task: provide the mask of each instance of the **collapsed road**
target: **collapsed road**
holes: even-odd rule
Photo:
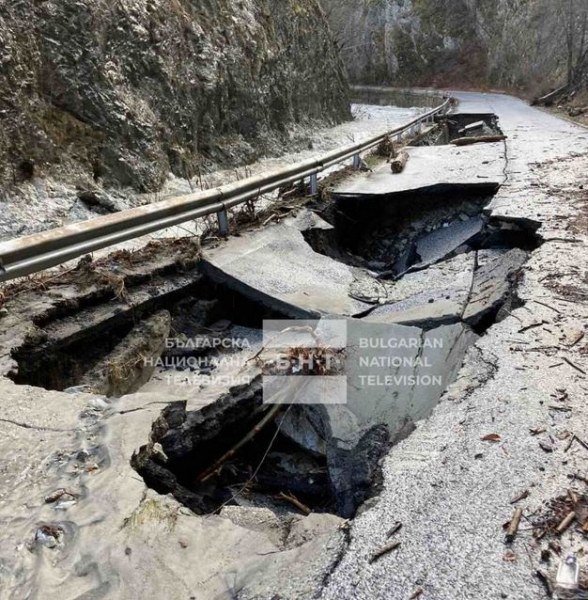
[[[0,515],[6,533],[0,546],[1,573],[17,596],[54,594],[93,597],[156,595],[204,598],[402,598],[417,594],[434,598],[541,598],[546,595],[537,568],[549,579],[556,564],[539,564],[552,531],[535,540],[532,527],[520,532],[511,549],[505,546],[501,525],[511,517],[513,497],[520,496],[526,518],[545,517],[546,503],[571,486],[568,476],[581,470],[583,446],[569,445],[564,433],[581,437],[583,418],[577,408],[586,392],[584,330],[587,279],[580,263],[586,252],[586,207],[582,180],[588,132],[503,95],[459,94],[456,134],[473,123],[497,121],[507,140],[465,147],[448,145],[411,147],[405,172],[392,176],[386,163],[339,183],[323,201],[310,202],[276,224],[246,230],[224,242],[197,247],[185,240],[135,256],[124,253],[97,264],[83,262],[55,286],[13,291],[2,320],[3,457]],[[350,383],[346,404],[276,409],[272,424],[251,440],[247,437],[267,416],[259,386],[262,319],[315,319],[327,326],[334,315],[347,324],[344,371]],[[170,386],[168,362],[186,354],[183,344],[165,348],[171,335],[183,339],[245,338],[251,343],[237,354],[238,373],[247,372],[249,382],[231,390],[225,385],[181,386],[182,372]],[[399,354],[398,345],[377,344],[361,357],[357,349],[362,339],[419,341]],[[374,558],[396,526],[399,546]],[[579,542],[570,534],[560,550]],[[425,375],[432,385],[414,385]],[[377,381],[375,389],[355,382]]]

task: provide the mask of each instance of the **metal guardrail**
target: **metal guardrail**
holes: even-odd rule
[[[220,187],[184,196],[176,197],[136,208],[0,243],[0,282],[32,274],[63,263],[91,252],[201,217],[216,214],[221,234],[228,235],[228,209],[275,190],[289,183],[308,179],[311,193],[316,193],[318,188],[317,174],[352,157],[354,166],[359,167],[361,154],[375,147],[388,137],[400,139],[408,133],[410,137],[418,134],[423,124],[434,121],[435,117],[448,111],[452,101],[448,97],[443,104],[423,114],[407,124],[364,141],[294,165],[266,175],[253,177]]]

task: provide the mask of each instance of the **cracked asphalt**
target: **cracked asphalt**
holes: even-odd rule
[[[560,297],[549,281],[562,285],[567,281],[588,294],[586,229],[572,236],[569,232],[585,206],[573,199],[580,186],[586,184],[588,130],[534,109],[514,98],[493,94],[458,93],[461,112],[495,112],[506,135],[505,181],[490,207],[494,215],[541,220],[541,235],[554,240],[533,252],[518,293],[527,303],[494,327],[470,350],[458,381],[452,385],[430,418],[420,424],[410,437],[393,448],[384,463],[385,490],[351,524],[350,544],[331,575],[320,597],[325,600],[345,598],[403,600],[416,597],[437,600],[512,598],[518,600],[538,600],[546,597],[545,587],[533,573],[540,568],[553,578],[558,561],[542,565],[539,555],[549,540],[535,541],[528,520],[545,502],[573,487],[579,492],[587,492],[583,483],[571,485],[568,474],[588,471],[588,453],[578,444],[565,453],[567,434],[587,431],[588,422],[585,406],[588,389],[588,379],[564,359],[588,372],[586,345],[570,343],[584,331],[588,316],[588,303]],[[509,554],[502,525],[510,519],[513,510],[512,499],[523,490],[529,490],[530,496],[516,505],[524,509],[524,522]],[[386,543],[386,532],[397,520],[404,524],[397,537],[401,547],[370,564],[368,559],[374,550]],[[559,540],[564,552],[581,548],[585,540],[571,529]],[[539,426],[547,429],[540,437],[554,444],[554,452],[545,453],[529,429]],[[568,395],[565,412],[551,409],[554,394],[564,387]],[[481,440],[488,434],[500,435],[498,444]],[[587,559],[580,559],[582,569],[588,569]]]
[[[263,532],[261,516],[254,530],[218,516],[198,518],[172,500],[147,489],[128,463],[132,452],[144,442],[162,407],[160,394],[135,394],[112,404],[88,395],[48,392],[0,379],[1,430],[0,451],[0,599],[61,598],[277,599],[476,600],[496,599],[537,600],[547,597],[542,583],[532,574],[539,567],[553,578],[558,563],[540,564],[540,555],[550,538],[535,542],[530,522],[546,501],[572,488],[586,493],[584,482],[570,482],[569,473],[588,474],[588,453],[580,443],[568,446],[570,433],[581,437],[588,427],[586,412],[588,345],[583,335],[588,319],[588,202],[583,191],[588,170],[588,130],[529,107],[515,98],[493,94],[455,93],[461,100],[460,111],[495,112],[508,138],[500,158],[505,179],[491,206],[494,215],[542,221],[541,235],[548,241],[532,254],[517,293],[527,302],[493,327],[470,349],[459,376],[429,419],[420,422],[412,435],[393,448],[383,463],[384,487],[380,495],[367,502],[356,519],[297,548],[283,551]],[[516,504],[525,510],[523,522],[509,554],[502,526],[513,514],[512,498],[528,489],[530,495]],[[60,523],[66,533],[56,548],[39,548],[32,543],[39,523]],[[49,493],[66,486],[80,493],[76,503],[65,511],[44,501]],[[392,537],[401,543],[397,549],[370,563],[371,554],[388,542],[386,534],[398,520],[404,526]],[[583,538],[572,527],[558,540],[564,551],[582,548]],[[565,410],[553,410],[561,397],[565,389]],[[539,442],[552,444],[553,452],[542,451]],[[582,569],[588,569],[588,560],[579,558]],[[535,437],[530,428],[546,429]],[[492,433],[496,442],[482,440]]]

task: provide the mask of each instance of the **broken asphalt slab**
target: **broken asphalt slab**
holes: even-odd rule
[[[563,349],[557,337],[561,327],[588,319],[586,305],[562,300],[544,282],[548,275],[559,281],[567,274],[579,281],[574,267],[585,263],[587,238],[583,231],[580,244],[558,243],[545,244],[531,254],[517,293],[528,302],[492,328],[471,348],[457,379],[428,419],[418,424],[415,433],[392,449],[384,464],[384,490],[377,499],[369,502],[350,528],[350,543],[320,596],[321,600],[336,600],[349,597],[376,600],[408,598],[417,594],[437,600],[515,598],[519,600],[544,600],[547,592],[534,573],[538,567],[554,579],[559,560],[541,564],[541,551],[548,543],[536,543],[529,531],[521,531],[510,555],[505,551],[503,524],[513,513],[512,499],[522,490],[530,490],[529,498],[519,504],[527,517],[571,486],[568,473],[585,472],[586,455],[583,447],[562,454],[567,442],[557,440],[567,431],[586,431],[585,377],[558,357],[565,356],[585,368],[585,348]],[[490,205],[491,216],[542,221],[542,236],[560,237],[577,210],[565,190],[558,195],[537,185],[539,180],[561,180],[570,190],[584,184],[586,160],[576,154],[588,152],[588,134],[585,129],[532,108],[519,99],[497,94],[456,93],[461,102],[460,112],[495,112],[508,139],[507,180]],[[402,521],[401,546],[395,553],[370,563],[371,552],[386,541],[386,532],[396,521]],[[555,452],[544,453],[529,430],[540,423],[556,441]],[[549,396],[565,385],[572,411],[559,413],[549,410]],[[522,323],[549,321],[550,326],[522,331]],[[563,555],[574,549],[574,543],[560,537]],[[500,435],[499,443],[484,442],[480,439],[491,432]],[[531,165],[548,160],[555,162],[534,172]]]
[[[504,143],[492,143],[460,148],[449,146],[410,147],[406,149],[409,158],[403,173],[391,174],[389,163],[376,168],[372,173],[359,174],[343,182],[333,190],[333,197],[337,200],[342,200],[346,197],[389,196],[396,194],[430,188],[441,188],[445,186],[492,187],[497,188],[504,180],[503,166],[504,162]]]
[[[232,238],[230,242],[205,251],[202,263],[204,271],[213,281],[220,283],[252,300],[259,302],[276,312],[291,318],[313,318],[328,314],[351,316],[369,309],[369,304],[354,299],[349,296],[350,286],[354,283],[356,269],[314,251],[306,241],[302,232],[315,228],[330,229],[330,225],[308,211],[302,211],[300,217],[287,219],[283,223],[244,233],[239,238]]]
[[[375,308],[364,320],[370,322],[405,324],[428,329],[442,325],[460,321],[466,307],[473,282],[476,259],[476,252],[468,252],[434,265],[425,270],[409,273],[397,281],[379,282],[381,293],[379,298],[381,305]]]

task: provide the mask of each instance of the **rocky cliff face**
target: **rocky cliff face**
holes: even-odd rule
[[[190,178],[214,163],[229,164],[242,163],[286,139],[290,125],[315,121],[338,122],[349,117],[347,80],[318,0],[23,0],[0,3],[0,183],[4,185],[39,174],[59,174],[65,177],[93,177],[107,184],[131,186],[140,191],[158,190],[169,171]]]
[[[532,2],[517,0],[322,0],[335,33],[351,78],[354,82],[399,85],[481,86],[485,85],[515,88],[547,87],[561,76],[562,37],[557,34],[559,18],[555,0],[536,0]]]

